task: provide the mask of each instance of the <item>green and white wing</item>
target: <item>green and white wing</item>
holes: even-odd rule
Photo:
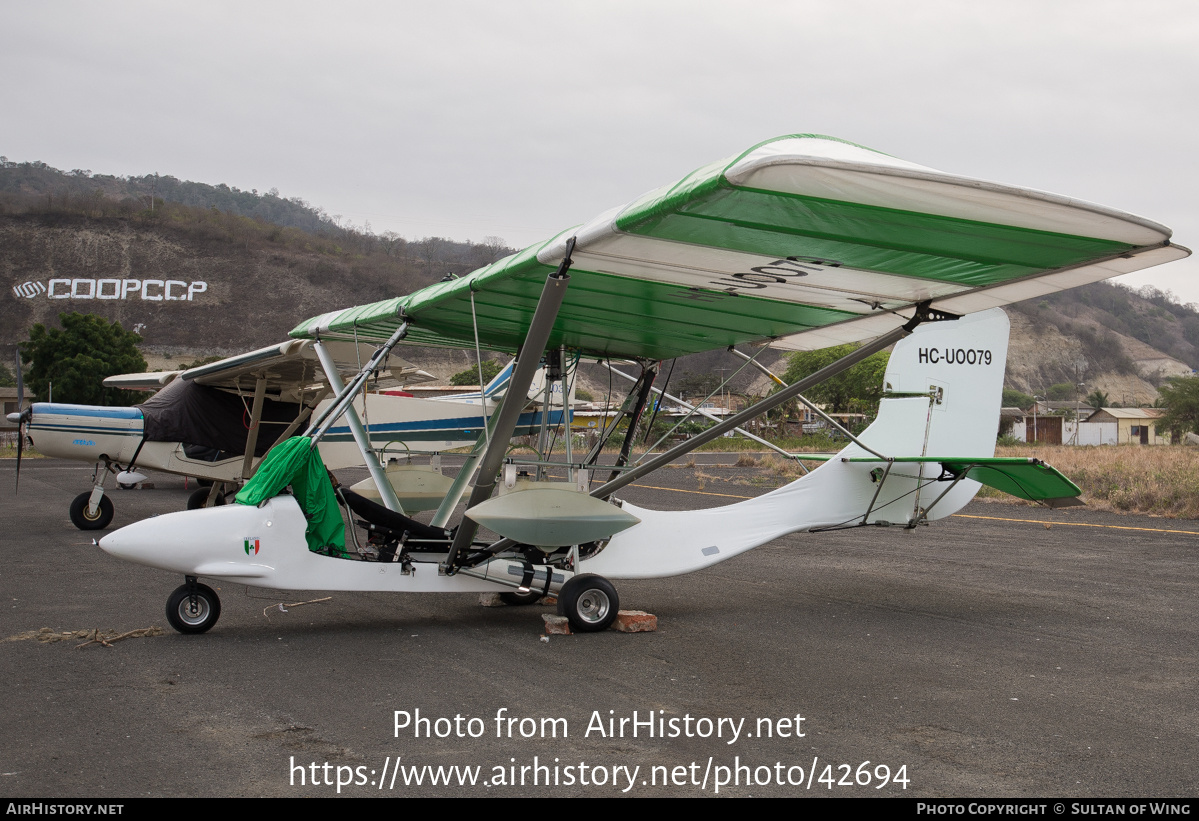
[[[662,359],[745,342],[766,341],[786,349],[812,349],[873,338],[904,321],[894,314],[925,300],[943,311],[963,314],[1063,290],[1188,256],[1188,249],[1170,244],[1170,229],[1144,218],[1053,194],[949,175],[828,136],[792,135],[760,143],[740,155],[710,165],[542,243],[455,280],[431,286],[407,296],[319,316],[296,327],[291,336],[369,341],[387,338],[404,316],[411,324],[407,342],[457,346],[474,344],[473,308],[482,345],[512,352],[521,344],[546,276],[562,260],[569,237],[576,237],[571,283],[549,342],[597,355]]]

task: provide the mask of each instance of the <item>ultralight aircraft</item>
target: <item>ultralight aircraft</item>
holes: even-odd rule
[[[304,435],[280,443],[232,505],[160,516],[114,531],[99,542],[110,554],[182,574],[185,581],[167,600],[167,619],[181,632],[203,632],[217,622],[220,600],[198,577],[283,589],[437,592],[505,591],[518,601],[556,592],[560,611],[578,632],[608,628],[620,604],[612,579],[673,576],[711,566],[788,533],[878,526],[914,527],[955,513],[985,484],[1048,505],[1077,503],[1078,487],[1038,459],[993,457],[1008,339],[1008,319],[997,307],[1186,257],[1163,225],[1113,209],[1043,192],[943,173],[837,139],[815,135],[791,135],[763,142],[468,275],[386,301],[327,313],[299,324],[290,335],[319,349],[340,342],[379,344],[374,355]],[[527,458],[507,453],[531,381],[545,355],[637,361],[643,369],[627,400],[633,431],[661,361],[695,352],[757,343],[793,351],[849,343],[864,343],[849,355],[678,444],[612,465],[599,464],[600,445],[578,458],[554,460],[551,448]],[[381,489],[381,506],[333,489],[321,468],[317,444],[401,339],[406,343],[517,352],[511,387],[428,525],[406,517]],[[892,344],[878,417],[840,452],[797,480],[763,496],[720,508],[678,513],[642,509],[617,498],[621,488]],[[360,517],[376,547],[368,551],[341,518],[339,497]],[[463,518],[451,525],[459,490],[471,481]],[[364,443],[360,454],[377,478],[378,456]],[[547,481],[544,469],[568,470],[568,481]]]

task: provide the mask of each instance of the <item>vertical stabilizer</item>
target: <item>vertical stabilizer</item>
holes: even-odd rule
[[[885,461],[857,444],[852,444],[806,476],[763,496],[721,508],[684,512],[658,512],[624,504],[624,510],[641,519],[641,523],[615,535],[601,553],[583,563],[582,569],[615,578],[668,576],[693,571],[716,563],[791,532],[869,524],[909,525],[919,520],[946,517],[968,503],[980,485],[966,478],[954,485],[939,463]],[[994,454],[1008,342],[1009,322],[1001,309],[992,309],[955,320],[925,324],[895,346],[885,376],[887,394],[880,404],[878,417],[858,439],[883,457],[988,457]]]

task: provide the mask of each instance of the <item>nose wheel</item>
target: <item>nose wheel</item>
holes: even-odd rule
[[[186,634],[197,634],[205,632],[213,626],[220,616],[221,608],[218,595],[209,587],[189,579],[189,582],[176,589],[167,600],[166,609],[167,620],[176,631]]]

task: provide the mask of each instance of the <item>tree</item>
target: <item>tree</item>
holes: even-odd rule
[[[806,398],[825,407],[830,412],[859,412],[874,415],[883,393],[885,370],[890,357],[886,351],[879,351],[845,371],[804,392]],[[848,344],[816,351],[805,351],[792,354],[783,379],[787,384],[791,384],[829,365],[857,349],[858,345]]]
[[[106,377],[122,373],[145,372],[147,363],[136,346],[142,339],[138,334],[124,330],[119,323],[110,323],[98,316],[78,313],[64,313],[59,315],[61,330],[37,324],[31,329],[29,341],[20,344],[22,362],[30,365],[26,378],[31,392],[40,399],[48,398],[49,388],[53,382],[55,400],[63,402],[96,405],[113,404],[131,404],[145,395],[135,392],[105,389],[101,383]]]
[[[1110,406],[1110,398],[1108,394],[1096,388],[1092,393],[1087,396],[1084,401],[1088,406],[1098,410]]]
[[[479,378],[479,369],[477,365],[472,367],[451,376],[451,385],[460,386],[472,385],[476,384]],[[482,367],[484,386],[497,376],[501,369],[500,364],[494,360],[487,359],[482,361]]]
[[[1172,435],[1180,436],[1189,432],[1199,432],[1199,376],[1177,376],[1169,379],[1160,389],[1161,404],[1167,409],[1167,413],[1158,420],[1157,429],[1170,431]]]
[[[700,373],[688,371],[673,381],[673,390],[682,398],[694,398],[705,397],[717,390],[721,382],[720,377],[714,373]]]
[[[1047,398],[1052,401],[1067,401],[1075,398],[1078,392],[1077,386],[1071,383],[1059,383],[1049,386],[1047,393]]]
[[[1015,407],[1023,410],[1031,407],[1035,401],[1033,396],[1011,388],[1003,388],[1001,403],[1005,407]]]

